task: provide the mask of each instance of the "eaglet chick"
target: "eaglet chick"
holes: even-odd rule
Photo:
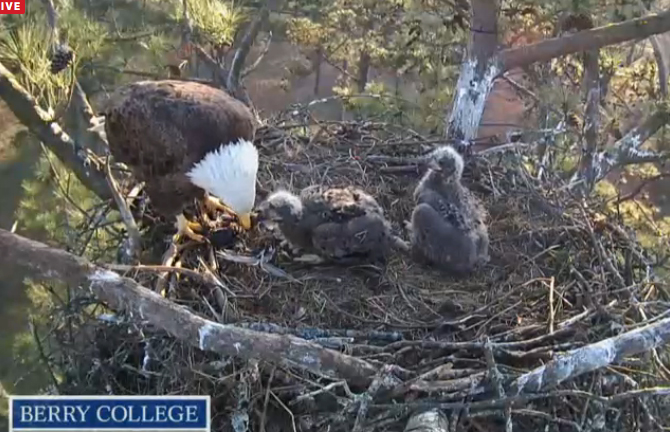
[[[305,250],[308,254],[296,259],[305,262],[317,263],[326,260],[342,263],[364,258],[377,259],[386,257],[388,252],[394,248],[408,253],[410,245],[392,234],[390,224],[384,215],[384,211],[374,198],[360,189],[352,187],[324,189],[319,186],[311,186],[302,190],[298,196],[284,190],[274,191],[259,207],[259,221],[274,223],[291,246]]]
[[[480,201],[466,188],[461,183],[464,162],[460,154],[452,146],[442,146],[429,155],[428,170],[417,186],[414,192],[414,199],[416,203],[409,226],[412,255],[418,260],[434,266],[454,275],[464,275],[472,271],[476,266],[488,262],[489,237],[486,222],[487,214]]]

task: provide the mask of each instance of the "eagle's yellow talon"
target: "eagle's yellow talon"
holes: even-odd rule
[[[197,222],[189,221],[187,219],[187,224],[188,228],[194,231],[203,231],[203,228],[201,224]]]
[[[194,232],[195,229],[202,230],[202,226],[195,222],[188,221],[185,216],[182,214],[177,216],[177,232],[173,238],[174,241],[178,240],[181,237],[186,237],[191,239],[197,242],[201,243],[205,242],[204,237]]]
[[[235,216],[235,212],[230,209],[229,207],[224,204],[218,199],[209,195],[207,195],[204,201],[205,207],[210,211],[219,211],[230,214],[230,215]]]

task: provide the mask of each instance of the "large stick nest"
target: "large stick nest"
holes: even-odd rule
[[[446,402],[452,430],[504,430],[505,406],[468,404],[503,397],[495,391],[497,371],[505,383],[567,351],[627,331],[667,311],[665,288],[652,278],[652,260],[614,216],[598,212],[598,203],[577,201],[559,179],[541,184],[526,172],[518,153],[498,153],[468,160],[464,182],[483,200],[490,214],[491,262],[477,274],[467,279],[452,279],[397,255],[384,266],[362,265],[354,267],[310,266],[293,263],[280,249],[266,265],[234,262],[279,242],[258,229],[243,235],[223,254],[209,246],[186,246],[176,253],[174,262],[207,277],[173,273],[159,282],[156,272],[127,272],[146,287],[160,286],[171,299],[214,321],[244,325],[263,331],[291,333],[379,365],[398,365],[397,380],[384,390],[364,392],[369,399],[351,394],[345,385],[323,377],[257,361],[245,362],[195,350],[132,318],[115,315],[94,319],[89,313],[71,320],[72,305],[61,313],[69,319],[56,330],[61,343],[59,367],[67,373],[60,393],[119,394],[211,394],[214,430],[316,430],[402,430],[412,410]],[[395,131],[391,125],[332,123],[315,127],[268,126],[260,131],[261,160],[260,183],[265,192],[280,186],[296,189],[316,183],[338,186],[356,184],[376,196],[400,235],[413,207],[412,192],[423,168],[406,162],[430,150],[435,143],[409,131]],[[607,396],[640,387],[654,387],[670,378],[662,362],[666,355],[655,351],[560,384],[563,393],[546,396],[506,411],[516,430],[600,429],[633,431],[645,425],[650,429],[670,426],[666,399],[660,398],[631,398],[611,407],[584,395]],[[161,238],[155,248],[166,248]],[[211,273],[222,283],[213,284]],[[495,349],[484,343],[486,336]],[[90,303],[79,298],[77,305]]]

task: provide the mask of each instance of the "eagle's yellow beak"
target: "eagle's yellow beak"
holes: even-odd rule
[[[250,230],[252,226],[251,219],[251,214],[249,213],[244,213],[246,214],[242,214],[238,215],[239,221],[241,226],[246,230]]]

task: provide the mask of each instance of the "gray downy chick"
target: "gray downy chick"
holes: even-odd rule
[[[299,197],[283,189],[273,193],[258,206],[259,220],[276,225],[291,246],[302,249],[308,254],[296,260],[313,263],[328,261],[343,263],[354,262],[365,258],[373,260],[385,258],[390,251],[394,249],[409,253],[409,245],[401,239],[393,235],[391,225],[385,217],[383,210],[374,198],[360,189],[352,187],[325,189],[318,186],[311,186],[301,190]]]
[[[416,204],[409,227],[412,255],[418,260],[457,276],[467,275],[477,266],[489,262],[489,238],[486,224],[487,214],[480,201],[466,188],[461,183],[464,164],[462,156],[451,146],[443,146],[435,150],[429,155],[428,170],[415,189],[414,196]]]

